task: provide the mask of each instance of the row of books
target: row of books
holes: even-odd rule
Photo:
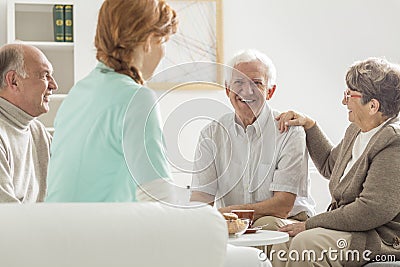
[[[53,6],[53,17],[54,25],[53,23],[54,31],[54,41],[59,42],[73,42],[73,5],[63,5],[57,4]]]

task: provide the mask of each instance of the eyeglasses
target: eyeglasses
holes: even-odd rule
[[[265,90],[267,86],[263,81],[259,80],[255,80],[239,79],[235,79],[231,84],[232,89],[235,91],[239,91],[240,89],[247,88],[251,88],[253,91],[258,89],[263,91],[264,90]]]
[[[344,90],[344,99],[345,103],[349,103],[348,102],[350,98],[362,98],[362,95],[358,95],[352,94],[347,90]]]

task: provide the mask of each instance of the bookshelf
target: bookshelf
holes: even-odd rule
[[[58,84],[58,89],[53,93],[62,95],[67,93],[73,85],[75,81],[75,44],[72,42],[54,42],[53,21],[53,8],[54,4],[71,5],[75,4],[73,0],[7,0],[7,42],[10,43],[19,40],[25,43],[33,45],[41,49],[51,62],[55,71],[54,76]]]

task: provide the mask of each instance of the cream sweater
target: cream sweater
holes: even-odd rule
[[[0,97],[0,202],[17,202],[21,203],[30,202],[40,202],[44,200],[46,189],[46,184],[47,168],[50,155],[49,148],[50,148],[51,136],[46,130],[42,123],[22,110]]]

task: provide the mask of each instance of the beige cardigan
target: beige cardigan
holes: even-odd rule
[[[367,249],[373,252],[369,258],[382,254],[395,255],[398,260],[400,256],[400,249],[395,249],[394,238],[400,237],[400,124],[398,118],[394,118],[385,124],[371,139],[363,153],[339,184],[339,181],[351,156],[353,144],[360,130],[356,125],[352,124],[348,127],[342,141],[334,148],[317,125],[306,131],[307,145],[311,158],[322,175],[330,180],[329,187],[332,198],[331,210],[313,217],[306,221],[306,229],[320,227],[342,231],[351,232],[352,236],[350,250],[359,250],[361,259],[362,252]],[[360,266],[360,262],[356,263],[346,263],[345,266]]]

